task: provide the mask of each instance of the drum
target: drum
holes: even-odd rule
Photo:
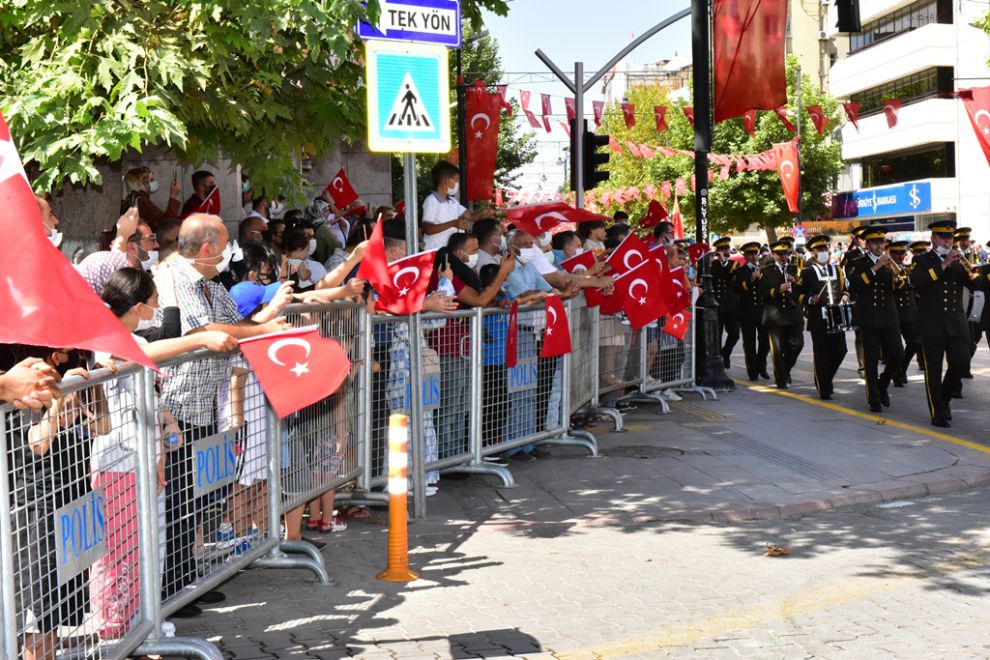
[[[968,301],[964,300],[964,307],[966,308],[968,321],[973,323],[977,323],[981,321],[985,302],[985,293],[982,291],[977,291],[969,292],[969,289],[964,289],[964,298],[968,292]]]
[[[823,319],[825,323],[827,333],[832,334],[843,333],[853,328],[852,317],[852,305],[855,303],[847,302],[840,302],[830,305],[826,305],[821,308]]]

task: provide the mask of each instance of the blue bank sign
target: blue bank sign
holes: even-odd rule
[[[927,182],[911,183],[837,194],[833,200],[833,218],[869,218],[873,217],[925,213],[931,210],[931,184]]]
[[[357,32],[362,39],[380,39],[397,40],[440,45],[450,48],[461,48],[461,10],[459,0],[381,0],[381,13],[378,26],[363,22],[358,23]]]

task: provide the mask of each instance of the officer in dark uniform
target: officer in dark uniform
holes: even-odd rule
[[[747,374],[751,381],[756,381],[760,377],[768,380],[767,365],[767,357],[770,351],[767,332],[761,321],[763,302],[758,290],[758,284],[761,273],[758,263],[760,251],[760,243],[750,242],[742,246],[741,250],[746,261],[733,271],[732,287],[737,296],[737,316],[742,338]]]
[[[831,262],[829,236],[819,235],[809,239],[807,245],[810,255],[799,278],[801,294],[798,299],[805,305],[808,320],[807,327],[811,335],[813,351],[813,366],[815,385],[821,399],[828,400],[832,398],[834,377],[847,352],[845,330],[829,332],[824,313],[829,306],[849,301],[843,270]]]
[[[952,240],[955,223],[949,220],[935,222],[930,225],[933,250],[914,258],[915,265],[910,277],[919,295],[917,326],[925,358],[925,381],[927,398],[933,426],[949,428],[951,417],[950,400],[953,394],[961,391],[961,377],[967,368],[970,356],[969,350],[971,338],[968,322],[962,304],[963,288],[979,288],[978,273],[971,275],[969,263],[959,251],[952,249]],[[947,366],[943,381],[942,377],[943,358]]]
[[[853,229],[850,236],[850,245],[843,255],[839,265],[845,270],[847,282],[849,281],[849,277],[848,266],[851,261],[863,256],[864,252],[862,248],[862,235],[867,230],[867,226],[860,226]],[[858,327],[854,330],[854,345],[856,353],[858,366],[858,376],[865,379],[864,360],[864,354],[861,333]]]
[[[984,334],[986,335],[988,344],[990,347],[990,304],[985,303],[980,321],[975,325],[976,329],[976,334],[975,338],[977,345]],[[975,286],[986,292],[990,291],[990,264],[985,264],[977,267],[974,271],[977,276],[973,281]]]
[[[887,229],[881,226],[869,226],[862,236],[866,243],[865,255],[849,262],[847,272],[850,290],[856,299],[853,314],[854,323],[860,328],[864,352],[864,365],[868,403],[872,412],[882,412],[882,406],[890,406],[888,388],[892,380],[900,377],[903,360],[903,349],[900,338],[899,319],[895,294],[899,286],[904,287],[898,267],[883,250]],[[885,362],[884,372],[878,376],[878,366],[882,355]]]
[[[913,357],[921,354],[920,339],[916,331],[917,308],[916,293],[910,279],[911,265],[904,264],[908,247],[908,241],[896,241],[889,244],[888,253],[891,259],[900,269],[899,281],[895,292],[895,297],[898,311],[900,332],[904,345],[904,358],[901,371],[893,380],[895,387],[902,387],[907,384],[907,369]]]
[[[794,266],[799,274],[805,265],[805,258],[795,250],[795,239],[791,236],[784,236],[779,239],[779,241],[785,244],[790,251],[791,255],[789,259],[789,263]]]
[[[910,272],[913,271],[915,264],[914,259],[918,256],[927,252],[931,249],[930,241],[920,240],[912,243],[909,245],[912,255],[912,263],[910,264],[909,277],[910,279]],[[916,358],[918,369],[923,372],[925,370],[923,350],[921,350],[920,337],[915,328],[917,340],[917,349]],[[916,305],[919,298],[917,290],[915,290],[912,283],[912,288]]]
[[[957,227],[953,234],[953,247],[961,252],[970,266],[975,267],[979,265],[979,257],[977,252],[971,248],[971,227]],[[971,342],[970,349],[971,359],[976,352],[981,334],[979,323],[970,321],[970,328]],[[971,360],[962,376],[966,379],[972,379]],[[964,311],[968,312],[969,302],[969,297],[965,291],[963,295]]]
[[[713,291],[719,306],[718,313],[718,327],[720,342],[724,331],[725,340],[721,347],[721,353],[725,369],[731,368],[731,355],[739,338],[739,324],[736,313],[738,304],[737,294],[732,286],[734,272],[739,266],[738,262],[730,259],[731,237],[724,236],[714,242],[714,251],[710,261]]]
[[[758,289],[764,304],[762,315],[762,322],[768,333],[775,374],[774,379],[778,388],[786,389],[791,380],[790,373],[803,346],[803,311],[799,301],[798,278],[799,273],[795,266],[790,263],[790,251],[786,243],[778,241],[770,245],[776,262],[763,268],[759,280]]]

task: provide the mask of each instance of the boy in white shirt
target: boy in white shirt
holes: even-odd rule
[[[432,179],[435,191],[425,199],[423,205],[422,226],[425,250],[435,250],[446,246],[450,236],[459,231],[467,230],[477,216],[475,212],[468,211],[458,201],[460,173],[458,167],[447,161],[441,160],[432,169]]]

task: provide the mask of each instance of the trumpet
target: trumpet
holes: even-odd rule
[[[901,266],[895,262],[893,260],[887,253],[881,255],[877,262],[877,265],[883,268],[887,268],[892,274],[896,278],[901,275]]]
[[[959,250],[954,248],[950,253],[956,255],[956,262],[960,264],[967,272],[972,272],[972,266],[969,262],[968,257]]]

